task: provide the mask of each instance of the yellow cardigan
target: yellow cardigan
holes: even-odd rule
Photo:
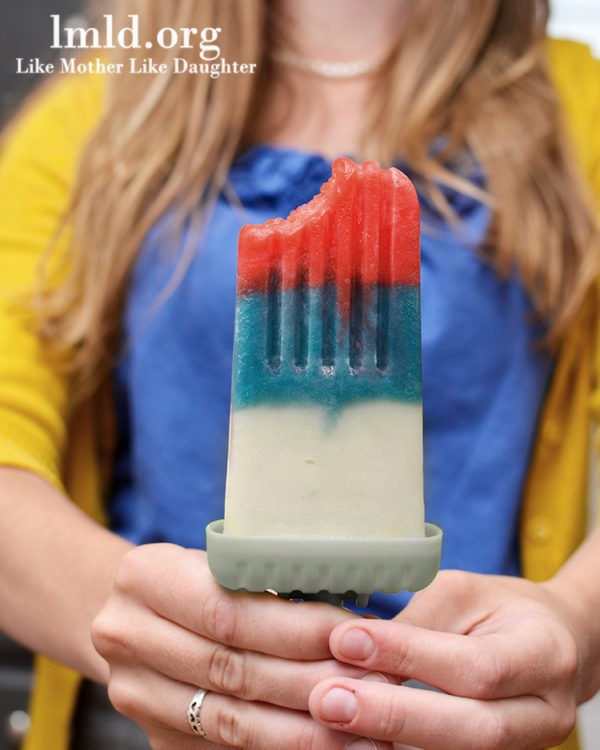
[[[104,80],[99,76],[65,76],[59,85],[50,86],[36,98],[6,136],[0,169],[0,464],[17,466],[39,473],[57,487],[64,488],[76,503],[99,522],[105,521],[102,503],[103,463],[108,455],[104,441],[110,438],[111,403],[98,397],[74,415],[69,408],[69,381],[49,365],[25,315],[14,302],[16,293],[30,289],[42,250],[55,230],[66,205],[76,174],[78,155],[102,112]],[[581,542],[585,531],[590,419],[600,411],[600,391],[597,386],[600,346],[596,346],[598,311],[595,289],[561,348],[551,388],[545,403],[523,503],[521,544],[524,575],[537,581],[549,578]],[[564,42],[549,42],[549,55],[554,77],[563,101],[568,126],[582,169],[600,198],[600,66],[583,46]],[[80,678],[74,671],[39,656],[32,705],[33,724],[25,750],[62,750],[67,748],[71,715]],[[563,748],[578,747],[573,736]]]

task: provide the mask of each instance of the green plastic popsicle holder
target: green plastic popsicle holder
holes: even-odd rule
[[[215,579],[225,588],[234,591],[242,590],[253,593],[275,591],[281,598],[325,601],[341,606],[345,600],[354,600],[359,607],[366,606],[372,592],[397,593],[404,590],[415,592],[430,584],[439,570],[441,552],[442,530],[434,524],[426,523],[423,538],[366,538],[278,536],[255,536],[227,533],[224,529],[224,520],[216,520],[206,527],[206,546],[209,567]]]

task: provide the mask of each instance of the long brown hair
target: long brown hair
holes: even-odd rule
[[[488,241],[488,257],[501,275],[517,267],[539,313],[550,322],[549,341],[558,341],[577,312],[596,272],[599,233],[592,206],[565,139],[557,97],[546,69],[544,45],[548,0],[454,0],[440,9],[437,0],[408,2],[401,37],[385,65],[364,124],[363,154],[388,165],[400,156],[431,186],[437,180],[469,192],[474,188],[444,166],[449,156],[468,148],[486,172],[487,199],[495,209]],[[195,212],[225,186],[228,170],[237,152],[252,140],[251,114],[260,103],[270,70],[269,53],[276,41],[274,3],[267,0],[121,0],[114,3],[115,24],[127,24],[127,14],[139,12],[142,38],[153,38],[161,27],[221,27],[227,31],[220,40],[222,57],[258,63],[258,75],[221,76],[156,74],[111,76],[102,117],[83,153],[69,221],[71,231],[65,279],[43,297],[40,331],[53,347],[69,351],[79,387],[89,388],[109,368],[119,334],[127,284],[145,233],[170,206],[177,205],[181,216]],[[154,49],[156,62],[170,62],[174,56],[197,55],[197,51]],[[442,134],[447,142],[444,153],[432,154],[431,143]],[[127,50],[116,50],[117,61],[130,55]]]

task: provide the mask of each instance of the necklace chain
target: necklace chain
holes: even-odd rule
[[[290,50],[281,50],[272,52],[272,59],[279,63],[300,69],[318,76],[330,79],[350,79],[360,77],[372,72],[380,67],[380,63],[362,59],[346,62],[331,62],[306,58]]]

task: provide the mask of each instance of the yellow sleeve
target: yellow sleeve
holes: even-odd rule
[[[600,62],[593,57],[588,47],[577,43],[553,39],[549,44],[549,60],[551,69],[564,109],[566,126],[580,165],[596,200],[598,210],[597,214],[600,220]],[[594,300],[595,331],[592,338],[595,343],[592,390],[589,405],[591,414],[596,421],[600,421],[600,279],[599,277]],[[598,447],[600,453],[600,436],[598,436]]]
[[[6,134],[0,156],[0,464],[16,466],[34,471],[60,487],[62,460],[66,442],[69,380],[50,362],[32,329],[30,318],[21,302],[31,292],[38,272],[40,257],[53,237],[68,206],[81,150],[99,116],[102,102],[103,84],[101,76],[64,76],[48,83],[31,101]]]
[[[593,57],[589,47],[579,43],[562,40],[550,40],[548,45],[550,69],[564,109],[566,126],[580,164],[600,205],[600,61]]]

